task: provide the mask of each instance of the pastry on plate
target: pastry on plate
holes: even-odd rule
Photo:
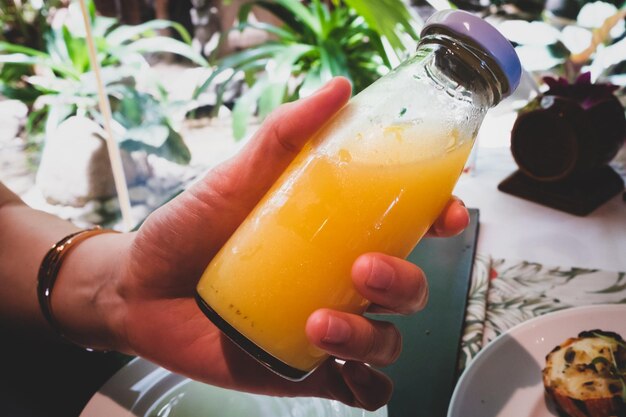
[[[567,417],[626,417],[626,341],[617,333],[599,330],[582,331],[577,337],[568,339],[553,349],[546,357],[546,366],[543,370],[543,381],[547,396],[553,401],[560,415]]]

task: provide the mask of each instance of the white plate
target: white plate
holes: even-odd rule
[[[305,397],[295,398],[286,398],[258,395],[229,390],[200,383],[170,372],[140,358],[134,360],[117,372],[90,400],[79,417],[322,417],[387,417],[387,411],[385,407],[373,412],[347,406],[336,401]]]
[[[545,356],[555,347],[570,337],[576,337],[580,331],[598,329],[615,332],[626,337],[626,305],[598,305],[569,309],[547,314],[520,324],[501,335],[483,349],[470,364],[461,377],[454,391],[448,413],[448,417],[554,417],[558,414],[545,399],[541,373],[545,365]]]

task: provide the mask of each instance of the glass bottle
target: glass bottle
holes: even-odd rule
[[[521,72],[520,63],[511,45],[496,29],[472,14],[459,11],[443,11],[435,14],[425,25],[417,51],[411,58],[353,98],[307,145],[207,267],[197,287],[197,303],[210,320],[237,344],[273,371],[292,380],[301,380],[329,356],[309,343],[305,334],[305,324],[310,314],[321,307],[361,314],[369,304],[354,289],[350,277],[352,264],[358,256],[368,252],[381,252],[405,258],[433,223],[448,201],[468,156],[486,111],[512,92],[518,85]]]

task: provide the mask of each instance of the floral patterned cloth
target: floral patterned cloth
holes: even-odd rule
[[[613,272],[571,267],[554,267],[531,262],[500,259],[492,259],[486,255],[477,254],[472,275],[458,367],[461,373],[482,348],[495,338],[517,324],[546,313],[584,305],[599,304],[626,303],[626,272]]]

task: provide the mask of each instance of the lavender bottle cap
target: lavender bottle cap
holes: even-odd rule
[[[455,37],[469,39],[478,46],[496,62],[508,81],[508,90],[503,92],[504,97],[511,95],[519,85],[522,70],[520,61],[512,45],[498,30],[481,18],[471,13],[459,10],[444,10],[435,13],[429,18],[421,32],[422,38],[434,31],[446,32]]]

